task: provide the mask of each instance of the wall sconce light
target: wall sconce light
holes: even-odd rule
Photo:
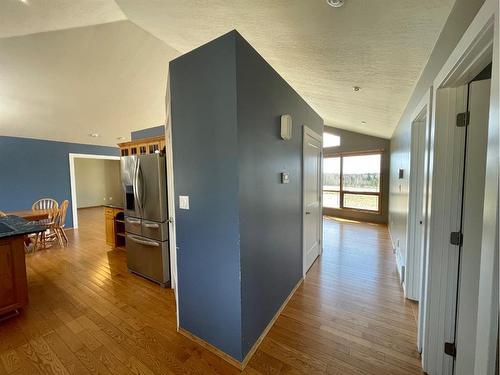
[[[285,114],[281,116],[281,130],[280,134],[282,139],[285,140],[290,140],[292,137],[292,119],[291,115],[287,114]]]

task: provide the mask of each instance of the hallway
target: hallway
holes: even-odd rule
[[[305,280],[280,317],[261,347],[265,351],[269,341],[277,341],[289,346],[293,343],[294,350],[301,350],[308,357],[302,357],[305,361],[319,370],[326,365],[328,374],[421,374],[419,354],[416,350],[416,324],[411,302],[404,299],[398,276],[387,226],[344,221],[325,216],[324,223],[324,253],[311,268]]]

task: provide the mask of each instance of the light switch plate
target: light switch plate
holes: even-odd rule
[[[289,179],[289,173],[287,172],[281,172],[281,183],[284,184],[288,184],[290,180]]]
[[[180,209],[184,209],[189,210],[189,196],[179,196],[179,207]]]

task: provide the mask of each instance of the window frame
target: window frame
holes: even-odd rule
[[[379,214],[381,213],[382,199],[382,190],[383,182],[382,169],[384,153],[384,150],[372,150],[374,151],[354,152],[349,152],[329,153],[323,156],[324,159],[340,157],[340,173],[339,190],[330,189],[326,189],[322,185],[322,192],[335,192],[339,193],[339,207],[328,207],[324,206],[324,209],[339,210],[362,212],[366,213]],[[380,167],[379,192],[365,192],[346,190],[343,187],[343,171],[344,157],[359,156],[366,156],[369,155],[380,155]],[[378,210],[372,210],[359,208],[347,207],[344,206],[344,194],[376,196],[378,197]]]

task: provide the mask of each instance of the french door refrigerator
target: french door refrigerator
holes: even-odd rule
[[[153,281],[166,288],[170,281],[168,237],[168,216],[166,178],[166,164],[164,155],[156,154],[127,156],[121,158],[121,167],[122,183],[124,191],[124,206],[127,256],[127,263],[129,271]]]

